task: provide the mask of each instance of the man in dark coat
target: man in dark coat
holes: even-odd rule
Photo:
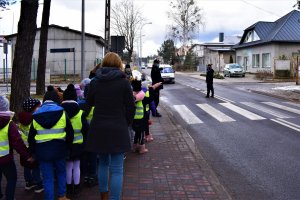
[[[151,73],[152,85],[153,85],[160,82],[162,83],[163,81],[162,77],[161,76],[161,70],[162,70],[159,66],[160,61],[157,59],[155,59],[153,63],[152,70],[151,68]],[[163,85],[161,84],[161,86],[154,91],[154,102],[157,109],[159,102],[160,90],[163,89]],[[155,117],[161,117],[161,115],[157,110],[156,113],[154,116]]]
[[[211,92],[211,97],[214,98],[214,93],[213,82],[214,70],[212,68],[212,64],[208,64],[207,67],[206,79],[207,87],[207,93],[206,98],[209,98],[210,90]]]

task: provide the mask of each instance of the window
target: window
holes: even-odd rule
[[[254,30],[250,31],[249,31],[246,36],[244,40],[244,43],[252,42],[255,41],[260,40],[259,36],[257,34]]]
[[[253,54],[252,57],[252,67],[254,68],[258,68],[260,65],[260,59],[259,54]]]
[[[237,63],[242,66],[243,64],[242,56],[237,56]]]
[[[262,56],[262,67],[265,68],[270,68],[271,66],[270,57],[270,53],[263,53]]]

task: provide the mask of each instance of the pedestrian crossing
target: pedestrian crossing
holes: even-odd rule
[[[185,104],[177,105],[172,105],[175,110],[186,123],[190,125],[202,124],[206,122],[207,117],[200,118],[202,116],[206,116],[207,113],[211,118],[213,118],[221,123],[232,123],[238,121],[239,117],[237,116],[242,116],[242,117],[252,121],[266,120],[270,120],[276,123],[297,131],[300,132],[300,125],[287,121],[287,119],[292,118],[296,118],[300,115],[300,111],[297,107],[297,103],[296,105],[289,104],[283,101],[282,104],[271,102],[241,102],[237,103],[225,102],[221,102],[217,104],[211,105],[207,103],[195,104],[197,109],[192,105],[188,105],[192,107],[191,109]]]

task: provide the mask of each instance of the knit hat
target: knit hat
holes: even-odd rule
[[[1,95],[0,96],[0,111],[9,111],[9,101],[8,100],[5,96]]]
[[[47,88],[47,90],[44,96],[43,101],[44,102],[48,100],[50,100],[59,104],[61,103],[58,95],[57,92],[52,85],[49,85]]]
[[[130,66],[131,65],[127,64],[126,63],[125,68],[130,68]]]
[[[87,78],[86,78],[82,80],[80,84],[80,85],[84,87],[88,84],[90,83],[91,79]]]
[[[75,88],[76,87],[72,84],[69,84],[63,94],[63,99],[66,100],[72,100],[77,101],[77,94]]]
[[[35,109],[36,108],[41,105],[41,103],[39,99],[29,97],[29,98],[26,99],[23,103],[23,110],[27,112],[33,112]]]

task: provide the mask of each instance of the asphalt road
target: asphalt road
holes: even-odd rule
[[[299,187],[300,175],[300,122],[299,118],[300,114],[300,108],[299,104],[291,103],[272,97],[249,92],[241,83],[224,84],[214,83],[216,98],[205,98],[206,86],[205,81],[177,74],[175,84],[165,84],[161,94],[161,105],[167,107],[177,123],[183,127],[190,134],[201,153],[233,198],[241,200],[261,200],[265,199],[276,200],[293,200],[300,199],[300,191]]]

